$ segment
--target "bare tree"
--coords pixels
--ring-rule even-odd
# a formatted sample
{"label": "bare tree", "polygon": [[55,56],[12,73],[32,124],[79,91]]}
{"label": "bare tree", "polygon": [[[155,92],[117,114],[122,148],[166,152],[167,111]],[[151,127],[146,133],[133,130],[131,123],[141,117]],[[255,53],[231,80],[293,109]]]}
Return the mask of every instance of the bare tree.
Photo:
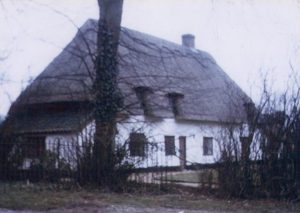
{"label": "bare tree", "polygon": [[243,126],[238,126],[226,127],[224,135],[226,139],[221,143],[220,152],[222,153],[220,161],[222,165],[219,170],[219,174],[222,179],[219,183],[221,192],[229,196],[242,197],[267,197],[278,198],[299,199],[299,143],[300,137],[299,133],[300,115],[300,107],[299,100],[300,88],[296,86],[292,91],[287,89],[286,91],[279,95],[268,89],[265,79],[260,102],[255,106],[251,103],[245,105],[247,113],[247,126],[246,131]]}

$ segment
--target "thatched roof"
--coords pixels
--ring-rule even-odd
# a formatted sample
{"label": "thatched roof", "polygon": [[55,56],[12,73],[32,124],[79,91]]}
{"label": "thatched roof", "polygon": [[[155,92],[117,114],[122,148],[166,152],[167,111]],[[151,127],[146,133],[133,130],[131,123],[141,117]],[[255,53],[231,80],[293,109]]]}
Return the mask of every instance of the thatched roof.
{"label": "thatched roof", "polygon": [[[149,104],[154,117],[174,117],[168,98],[168,93],[176,93],[184,95],[180,104],[181,112],[177,119],[209,121],[229,121],[230,119],[241,120],[245,118],[243,104],[250,100],[245,94],[228,76],[217,64],[215,60],[206,52],[185,47],[153,36],[122,27],[118,52],[119,62],[119,86],[125,99],[126,113],[138,115],[143,113],[133,89],[140,86],[151,88],[152,91]],[[93,60],[95,56],[96,44],[96,30],[97,22],[89,19],[79,30],[75,37],[65,48],[18,98],[16,105],[21,106],[33,104],[40,104],[66,102],[88,101],[92,99],[91,90],[94,74]]]}
{"label": "thatched roof", "polygon": [[46,133],[60,133],[73,132],[77,132],[81,131],[84,126],[88,123],[88,117],[86,113],[82,112],[57,112],[55,113],[51,112],[49,113],[39,113],[23,116],[18,117],[17,122],[13,122],[13,128],[14,132],[16,132],[20,134],[25,133],[37,133],[41,134]]}

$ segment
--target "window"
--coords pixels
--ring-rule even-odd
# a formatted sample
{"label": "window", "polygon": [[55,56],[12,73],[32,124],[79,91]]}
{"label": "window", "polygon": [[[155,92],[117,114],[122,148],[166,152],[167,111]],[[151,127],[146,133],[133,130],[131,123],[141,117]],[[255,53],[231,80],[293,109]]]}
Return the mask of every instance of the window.
{"label": "window", "polygon": [[165,155],[167,156],[176,155],[175,148],[175,137],[173,136],[165,136]]}
{"label": "window", "polygon": [[183,99],[184,95],[180,93],[168,93],[169,102],[172,109],[172,111],[175,117],[180,115],[181,113],[181,109],[180,107],[181,99]]}
{"label": "window", "polygon": [[38,158],[42,156],[45,150],[45,137],[41,137],[37,136],[35,137],[28,137],[26,143],[22,146],[25,148],[23,148],[25,156],[29,158]]}
{"label": "window", "polygon": [[243,159],[248,159],[248,158],[250,154],[250,146],[251,142],[249,137],[240,137],[241,147],[241,154]]}
{"label": "window", "polygon": [[143,111],[144,111],[144,115],[149,116],[152,114],[150,105],[149,104],[149,96],[152,92],[151,88],[142,86],[138,86],[140,87],[135,87],[134,89],[136,93],[136,95],[139,101],[140,101],[140,105]]}
{"label": "window", "polygon": [[203,140],[203,155],[213,155],[213,138],[211,137],[204,137]]}
{"label": "window", "polygon": [[147,143],[146,136],[142,133],[131,133],[130,136],[129,146],[130,156],[137,156],[141,157],[145,156],[146,141]]}

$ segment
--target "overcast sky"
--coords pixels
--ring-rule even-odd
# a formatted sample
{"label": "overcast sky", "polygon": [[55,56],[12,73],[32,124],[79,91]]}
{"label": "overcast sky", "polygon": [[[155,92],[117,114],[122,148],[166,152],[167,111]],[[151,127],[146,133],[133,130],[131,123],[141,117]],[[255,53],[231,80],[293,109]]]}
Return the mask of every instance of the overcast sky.
{"label": "overcast sky", "polygon": [[[284,87],[290,73],[290,64],[292,64],[296,72],[300,73],[300,0],[294,0],[149,0],[124,0],[123,16],[122,25],[132,29],[151,34],[181,44],[181,35],[185,33],[193,33],[196,37],[196,48],[209,52],[217,62],[242,89],[251,96],[258,90],[260,82],[260,75],[267,72],[274,88],[279,89]],[[5,114],[10,106],[10,102],[14,100],[26,86],[28,81],[39,74],[74,36],[77,30],[88,18],[98,18],[97,0],[0,0],[0,74],[4,72],[7,81],[0,89],[0,114]]]}

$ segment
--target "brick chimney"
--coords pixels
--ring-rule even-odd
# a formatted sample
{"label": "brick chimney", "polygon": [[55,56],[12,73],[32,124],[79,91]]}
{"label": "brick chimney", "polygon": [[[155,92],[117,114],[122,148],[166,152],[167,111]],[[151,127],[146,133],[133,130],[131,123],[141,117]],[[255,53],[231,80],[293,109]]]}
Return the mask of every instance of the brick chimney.
{"label": "brick chimney", "polygon": [[182,35],[182,45],[187,47],[190,48],[195,48],[195,36],[191,34],[186,34]]}

